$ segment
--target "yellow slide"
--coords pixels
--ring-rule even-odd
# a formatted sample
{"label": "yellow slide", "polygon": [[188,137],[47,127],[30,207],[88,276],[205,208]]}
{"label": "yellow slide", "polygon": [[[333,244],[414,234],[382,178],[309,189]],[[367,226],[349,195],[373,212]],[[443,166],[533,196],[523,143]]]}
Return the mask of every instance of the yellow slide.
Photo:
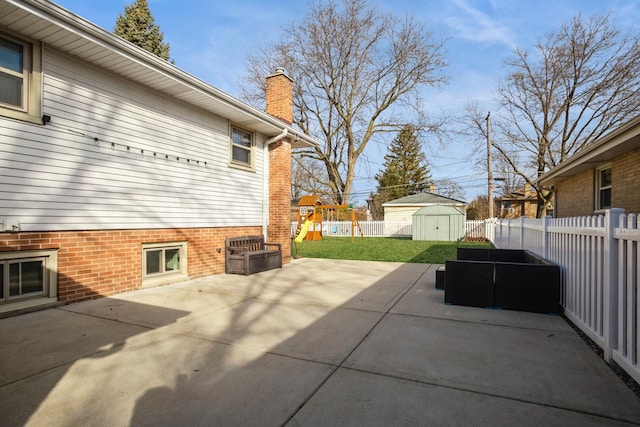
{"label": "yellow slide", "polygon": [[308,231],[308,230],[313,223],[315,221],[310,220],[306,220],[301,229],[299,233],[295,238],[295,242],[298,243],[302,242],[306,235]]}

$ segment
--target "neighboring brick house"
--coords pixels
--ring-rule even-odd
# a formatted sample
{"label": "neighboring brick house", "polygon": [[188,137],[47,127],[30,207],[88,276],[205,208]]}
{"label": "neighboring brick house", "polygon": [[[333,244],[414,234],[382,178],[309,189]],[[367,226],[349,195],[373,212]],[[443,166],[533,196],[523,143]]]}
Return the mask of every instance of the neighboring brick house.
{"label": "neighboring brick house", "polygon": [[265,234],[268,241],[282,244],[284,262],[290,261],[291,148],[309,147],[317,142],[292,128],[292,82],[281,69],[267,78],[267,112],[257,110],[163,60],[48,1],[0,0],[0,225],[0,313],[56,303],[78,301],[181,280],[224,272],[224,242],[226,237]]}
{"label": "neighboring brick house", "polygon": [[606,135],[590,144],[573,156],[537,179],[540,184],[554,190],[554,216],[561,217],[586,216],[599,213],[608,208],[622,208],[628,213],[640,213],[640,192],[639,188],[640,178],[640,115],[629,122],[620,126]]}
{"label": "neighboring brick house", "polygon": [[498,217],[508,219],[523,217],[535,218],[537,213],[537,205],[538,201],[536,191],[527,184],[525,184],[524,188],[503,195],[495,198],[496,204],[499,206]]}

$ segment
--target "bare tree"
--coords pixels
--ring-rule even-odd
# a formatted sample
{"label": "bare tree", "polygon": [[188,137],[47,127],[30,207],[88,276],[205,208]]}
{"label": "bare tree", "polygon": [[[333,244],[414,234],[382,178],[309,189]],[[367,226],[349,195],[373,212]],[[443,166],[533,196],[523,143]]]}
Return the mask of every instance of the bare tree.
{"label": "bare tree", "polygon": [[[555,166],[607,132],[636,115],[640,104],[640,36],[636,33],[624,33],[612,25],[609,16],[595,15],[587,19],[579,15],[556,31],[538,40],[532,54],[522,49],[516,49],[513,55],[506,63],[511,71],[498,87],[497,96],[501,109],[493,123],[492,145],[518,174],[537,191],[539,200],[538,216],[551,197],[551,193],[534,182],[536,176]],[[479,132],[484,132],[484,115],[472,107],[470,117]]]}
{"label": "bare tree", "polygon": [[[493,165],[494,175],[494,179],[496,186],[499,186],[499,193],[506,194],[517,191],[523,188],[524,181],[522,177],[515,172],[505,156],[497,156]],[[514,163],[518,163],[518,155],[519,153],[511,151],[508,155],[508,159],[513,159]]]}
{"label": "bare tree", "polygon": [[444,178],[442,179],[434,180],[435,192],[440,195],[451,198],[459,200],[463,200],[465,196],[464,190],[459,184],[454,181],[449,179]]}
{"label": "bare tree", "polygon": [[323,186],[320,182],[326,182],[326,173],[320,164],[314,162],[307,158],[299,157],[294,157],[292,167],[292,198],[296,199],[304,195],[314,195],[325,196],[331,199],[332,193],[328,186]]}
{"label": "bare tree", "polygon": [[243,97],[250,102],[264,98],[263,77],[277,66],[284,66],[295,82],[294,97],[294,113],[296,125],[323,143],[318,149],[302,151],[299,155],[321,162],[326,170],[326,182],[321,183],[330,187],[336,203],[347,203],[355,175],[356,164],[369,142],[382,132],[396,132],[407,123],[407,115],[414,117],[413,123],[420,131],[428,128],[420,100],[420,90],[427,86],[437,86],[447,81],[442,71],[445,66],[443,43],[426,30],[424,25],[409,17],[401,19],[374,9],[364,0],[343,0],[341,7],[332,0],[311,2],[304,20],[285,27],[281,43],[261,50],[249,58],[247,86],[243,87]]}
{"label": "bare tree", "polygon": [[471,201],[467,207],[467,220],[478,220],[485,219],[489,218],[489,210],[488,197],[485,195],[478,195],[475,199]]}

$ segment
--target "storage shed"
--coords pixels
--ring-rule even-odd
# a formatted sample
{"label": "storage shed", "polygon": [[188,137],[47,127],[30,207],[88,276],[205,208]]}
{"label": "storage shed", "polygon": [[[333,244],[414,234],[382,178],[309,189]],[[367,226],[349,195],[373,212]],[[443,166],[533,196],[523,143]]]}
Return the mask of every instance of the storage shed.
{"label": "storage shed", "polygon": [[441,241],[455,241],[462,240],[465,236],[465,230],[466,214],[464,209],[443,205],[435,205],[421,208],[412,215],[412,240],[418,240]]}

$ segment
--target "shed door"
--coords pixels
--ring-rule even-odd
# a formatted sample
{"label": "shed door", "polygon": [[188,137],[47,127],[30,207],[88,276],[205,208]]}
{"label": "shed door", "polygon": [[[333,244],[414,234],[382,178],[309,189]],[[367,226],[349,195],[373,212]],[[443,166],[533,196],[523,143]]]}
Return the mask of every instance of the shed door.
{"label": "shed door", "polygon": [[432,217],[433,221],[432,223],[434,228],[433,231],[434,240],[441,241],[446,241],[450,240],[449,229],[450,228],[449,217],[448,215],[439,215]]}
{"label": "shed door", "polygon": [[435,215],[431,216],[422,216],[418,222],[423,225],[423,232],[419,234],[419,238],[423,240],[442,241],[446,241],[450,240],[449,228],[450,224],[448,215]]}

